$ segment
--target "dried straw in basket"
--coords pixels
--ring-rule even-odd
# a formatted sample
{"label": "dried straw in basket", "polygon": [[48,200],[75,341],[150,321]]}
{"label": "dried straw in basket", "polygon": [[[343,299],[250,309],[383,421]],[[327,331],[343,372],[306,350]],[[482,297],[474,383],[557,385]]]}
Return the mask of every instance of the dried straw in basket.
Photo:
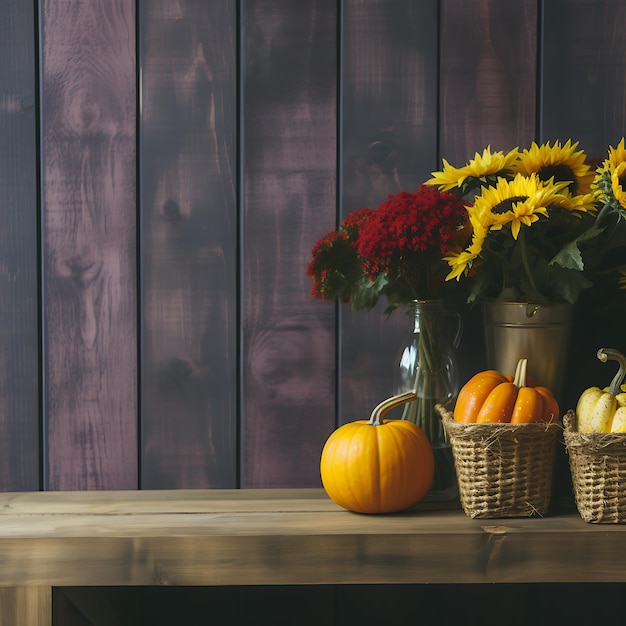
{"label": "dried straw in basket", "polygon": [[452,414],[439,405],[438,409],[452,447],[459,486],[460,500],[465,513],[472,518],[528,517],[545,514],[549,509],[557,434],[562,431],[561,423],[545,424],[467,424],[455,422]]}
{"label": "dried straw in basket", "polygon": [[564,436],[572,477],[575,498],[578,510],[584,521],[594,523],[624,523],[626,519],[626,433],[581,433],[576,431],[575,411],[569,410],[564,417]]}

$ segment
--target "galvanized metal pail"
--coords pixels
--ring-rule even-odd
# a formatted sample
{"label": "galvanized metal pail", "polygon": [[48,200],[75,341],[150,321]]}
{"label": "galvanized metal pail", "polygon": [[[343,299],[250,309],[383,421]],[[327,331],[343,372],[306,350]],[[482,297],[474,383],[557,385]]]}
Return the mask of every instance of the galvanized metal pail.
{"label": "galvanized metal pail", "polygon": [[568,352],[573,320],[573,305],[566,303],[558,303],[545,305],[513,302],[487,302],[482,305],[485,334],[487,365],[505,375],[514,373],[519,358],[528,358],[528,375],[536,379],[538,383],[551,389],[558,400],[563,389]]}

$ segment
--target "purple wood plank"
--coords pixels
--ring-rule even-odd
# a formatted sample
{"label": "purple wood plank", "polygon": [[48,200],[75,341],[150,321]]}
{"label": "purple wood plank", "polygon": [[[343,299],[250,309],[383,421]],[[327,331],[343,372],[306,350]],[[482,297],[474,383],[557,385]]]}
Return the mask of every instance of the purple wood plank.
{"label": "purple wood plank", "polygon": [[626,124],[626,94],[624,90],[624,77],[626,73],[626,37],[623,32],[626,21],[626,3],[622,0],[557,0],[543,4],[542,107],[542,139],[578,140],[591,158],[606,159],[607,144],[616,145],[624,135]]}
{"label": "purple wood plank", "polygon": [[526,147],[535,137],[536,118],[537,16],[537,0],[518,0],[514,1],[488,0],[478,3],[473,0],[441,0],[440,123],[440,155],[454,165],[461,165],[476,152],[489,145],[495,150],[508,150],[517,146]]}
{"label": "purple wood plank", "polygon": [[254,0],[244,3],[243,60],[244,273],[243,278],[243,419],[242,482],[244,487],[320,486],[319,461],[322,445],[334,426],[334,383],[335,361],[334,306],[312,300],[306,270],[315,241],[334,226],[336,211],[336,93],[337,13],[335,0]]}
{"label": "purple wood plank", "polygon": [[[490,144],[493,150],[509,150],[517,146],[525,147],[535,139],[536,120],[537,42],[537,0],[506,1],[488,0],[478,3],[468,0],[442,0],[440,7],[440,23],[439,115],[439,158],[437,169],[441,168],[441,157],[458,167]],[[457,354],[462,382],[478,371],[486,367],[484,337],[480,307],[469,308],[459,301],[458,308],[464,315],[464,332]]]}
{"label": "purple wood plank", "polygon": [[135,84],[135,0],[96,0],[86,3],[79,0],[43,0],[41,21],[42,37],[42,125],[44,321],[45,360],[44,364],[47,489],[119,489],[137,487],[137,370],[135,245],[136,233],[135,152],[136,89]]}
{"label": "purple wood plank", "polygon": [[[542,76],[543,98],[541,104],[542,140],[556,139],[580,141],[580,147],[593,159],[603,160],[607,157],[609,145],[616,146],[625,133],[626,121],[626,95],[624,91],[624,77],[626,73],[626,39],[623,26],[626,20],[626,2],[607,0],[556,0],[543,6]],[[574,407],[582,391],[590,386],[608,384],[613,373],[595,357],[598,347],[611,346],[626,351],[626,326],[623,319],[626,306],[626,291],[616,292],[613,277],[609,274],[601,286],[597,280],[596,289],[584,292],[576,307],[573,332],[574,340],[570,347],[567,381],[564,397],[565,409]],[[612,243],[620,242],[613,252],[616,264],[623,262],[626,249],[626,236],[620,235]]]}
{"label": "purple wood plank", "polygon": [[35,34],[34,4],[16,1],[4,3],[0,29],[0,216],[2,226],[0,230],[0,433],[0,491],[38,490],[40,484],[39,447],[39,369],[37,255],[37,193]]}
{"label": "purple wood plank", "polygon": [[[344,3],[342,81],[343,88],[342,143],[342,215],[363,207],[376,208],[388,195],[402,190],[415,191],[420,183],[428,178],[436,165],[437,93],[437,1],[413,3],[378,0],[348,0]],[[368,418],[373,407],[393,393],[393,378],[397,351],[404,336],[412,330],[412,321],[399,309],[389,317],[383,313],[388,303],[383,298],[373,311],[353,313],[348,305],[342,306],[341,408],[339,418],[341,422]]]}
{"label": "purple wood plank", "polygon": [[237,212],[236,189],[237,59],[236,4],[230,0],[185,0],[174,4],[165,0],[142,3],[140,17],[142,96],[140,163],[142,219],[142,404],[142,488],[209,488],[237,486]]}

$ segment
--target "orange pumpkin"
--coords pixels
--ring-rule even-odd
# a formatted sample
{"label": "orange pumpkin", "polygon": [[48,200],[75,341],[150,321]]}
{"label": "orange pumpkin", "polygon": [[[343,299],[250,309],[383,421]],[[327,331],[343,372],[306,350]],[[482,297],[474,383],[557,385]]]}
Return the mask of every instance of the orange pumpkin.
{"label": "orange pumpkin", "polygon": [[[489,370],[476,374],[465,384],[459,393],[454,411],[454,421],[466,423],[512,423],[517,424],[535,422],[549,422],[557,420],[559,416],[558,404],[551,390],[544,386],[537,385],[535,381],[527,381],[526,371],[528,359],[520,359],[517,365],[515,376],[505,376],[494,370]],[[527,387],[527,382],[533,383]]]}
{"label": "orange pumpkin", "polygon": [[431,485],[434,473],[434,460],[431,445],[424,432],[414,423],[402,419],[383,420],[384,414],[396,406],[416,399],[415,393],[409,392],[384,401],[375,408],[369,420],[360,420],[343,425],[332,433],[326,442],[322,451],[320,466],[321,479],[328,496],[341,507],[354,512],[374,514],[401,511],[419,502],[427,493]]}

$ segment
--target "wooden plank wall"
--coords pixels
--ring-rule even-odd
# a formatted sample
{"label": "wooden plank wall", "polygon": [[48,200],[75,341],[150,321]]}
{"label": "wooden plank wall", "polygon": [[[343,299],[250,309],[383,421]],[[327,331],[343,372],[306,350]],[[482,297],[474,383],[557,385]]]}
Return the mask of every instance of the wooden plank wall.
{"label": "wooden plank wall", "polygon": [[[318,457],[325,438],[338,423],[365,416],[391,389],[391,359],[408,323],[399,313],[387,319],[380,307],[367,314],[311,299],[305,273],[312,244],[352,209],[380,204],[388,193],[415,188],[445,158],[459,164],[487,144],[498,150],[539,140],[576,138],[592,156],[599,157],[625,133],[624,80],[626,69],[625,0],[299,0],[115,0],[5,0],[0,25],[0,373],[0,490],[139,488],[319,486]],[[620,313],[585,301],[580,305],[570,377],[572,398],[588,385],[589,364],[599,344],[626,345]],[[465,374],[484,365],[478,314],[458,302],[467,322],[459,355]]]}
{"label": "wooden plank wall", "polygon": [[[406,189],[415,189],[418,181],[434,169],[437,157],[437,88],[438,2],[430,0],[418,3],[375,1],[344,3],[342,15],[340,146],[340,216],[345,217],[350,211],[364,207],[375,208],[391,194]],[[349,306],[341,306],[338,404],[341,421],[367,418],[372,408],[393,391],[393,369],[386,365],[394,362],[402,339],[413,327],[400,310],[391,316],[385,315],[386,302],[382,299],[372,312],[353,312]]]}
{"label": "wooden plank wall", "polygon": [[141,422],[140,484],[143,488],[236,486],[237,474],[237,321],[238,315],[237,106],[237,5],[229,0],[170,2],[139,2],[139,66],[141,70],[141,110],[139,132],[140,231]]}
{"label": "wooden plank wall", "polygon": [[315,306],[308,295],[309,285],[303,269],[308,263],[313,232],[334,224],[336,209],[337,83],[338,15],[335,0],[261,0],[243,3],[241,18],[241,120],[242,178],[241,182],[242,224],[242,317],[241,441],[242,485],[253,487],[288,486],[319,483],[318,459],[325,433],[334,426],[335,339],[332,307]]}
{"label": "wooden plank wall", "polygon": [[13,2],[4,11],[0,26],[0,213],[2,225],[0,229],[0,487],[3,491],[18,490],[37,490],[40,485],[40,426],[41,422],[39,370],[40,356],[39,348],[38,243],[39,232],[38,225],[37,91],[35,11],[31,3]]}
{"label": "wooden plank wall", "polygon": [[40,132],[42,297],[43,478],[46,489],[131,488],[137,486],[137,414],[136,179],[136,95],[135,14],[133,1],[80,3],[47,0],[41,3],[40,72]]}

